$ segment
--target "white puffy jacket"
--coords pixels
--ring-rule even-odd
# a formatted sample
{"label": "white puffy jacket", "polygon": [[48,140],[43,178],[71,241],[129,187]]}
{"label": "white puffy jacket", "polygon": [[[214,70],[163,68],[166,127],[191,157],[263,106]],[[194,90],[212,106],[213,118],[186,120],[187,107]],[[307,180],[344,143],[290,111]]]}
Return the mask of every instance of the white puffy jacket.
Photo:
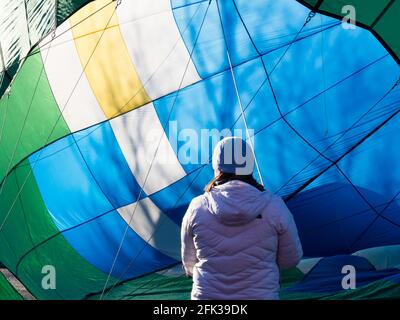
{"label": "white puffy jacket", "polygon": [[279,299],[279,268],[289,268],[297,265],[303,254],[295,223],[290,212],[281,198],[267,191],[263,192],[245,182],[234,180],[213,188],[211,192],[207,192],[192,201],[183,219],[181,236],[182,244],[182,258],[183,266],[187,274],[193,277],[192,299],[239,299]]}

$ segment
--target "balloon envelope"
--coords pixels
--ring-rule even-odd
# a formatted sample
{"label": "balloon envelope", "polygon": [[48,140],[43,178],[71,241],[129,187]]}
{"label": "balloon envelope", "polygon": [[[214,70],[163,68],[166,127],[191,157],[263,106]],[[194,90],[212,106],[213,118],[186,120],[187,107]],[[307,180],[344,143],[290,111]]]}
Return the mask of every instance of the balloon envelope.
{"label": "balloon envelope", "polygon": [[[180,222],[191,199],[200,194],[213,173],[209,160],[214,140],[227,133],[251,134],[259,169],[254,172],[257,179],[262,178],[267,188],[287,199],[298,226],[305,256],[297,267],[283,274],[282,298],[370,298],[399,296],[400,222],[398,197],[400,182],[398,137],[399,131],[399,67],[397,63],[398,44],[376,24],[372,27],[385,41],[360,26],[348,30],[335,18],[320,13],[308,20],[310,10],[295,0],[167,1],[122,1],[117,7],[114,1],[97,0],[93,2],[73,1],[68,19],[57,19],[57,28],[50,34],[50,22],[41,34],[46,35],[32,50],[13,80],[10,89],[0,100],[0,210],[0,261],[12,271],[36,297],[41,299],[126,298],[188,298],[191,283],[183,277],[180,267]],[[358,289],[346,292],[340,285],[344,265],[353,265],[359,272]],[[57,274],[56,290],[46,290],[42,288],[43,266],[54,266]],[[366,11],[384,23],[393,8]],[[328,4],[323,1],[318,9],[327,14]]]}

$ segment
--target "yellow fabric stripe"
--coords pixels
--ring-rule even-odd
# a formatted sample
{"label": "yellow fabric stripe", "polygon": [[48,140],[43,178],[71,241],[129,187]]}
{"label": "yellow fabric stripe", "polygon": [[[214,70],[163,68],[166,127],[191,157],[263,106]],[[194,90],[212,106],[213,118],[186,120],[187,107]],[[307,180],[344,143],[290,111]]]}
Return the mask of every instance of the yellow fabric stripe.
{"label": "yellow fabric stripe", "polygon": [[[102,9],[110,0],[98,0],[90,3],[73,15],[70,19],[71,26],[77,25],[72,30],[76,47],[82,66],[86,66],[85,73],[94,94],[107,118],[110,118],[133,109],[150,101],[150,99],[143,87],[140,79],[130,57],[122,36],[115,11],[115,4],[113,3]],[[107,28],[103,33],[108,21],[110,21]]]}

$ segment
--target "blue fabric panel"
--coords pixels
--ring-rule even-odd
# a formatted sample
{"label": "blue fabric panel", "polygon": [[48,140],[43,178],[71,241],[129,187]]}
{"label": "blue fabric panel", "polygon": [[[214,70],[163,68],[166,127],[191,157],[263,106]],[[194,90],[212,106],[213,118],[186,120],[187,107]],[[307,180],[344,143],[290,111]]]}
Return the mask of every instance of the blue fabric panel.
{"label": "blue fabric panel", "polygon": [[[240,131],[230,133],[244,137],[246,133],[241,116],[241,112],[230,70],[210,78],[179,91],[178,97],[173,93],[154,102],[155,108],[162,124],[169,123],[168,120],[175,122],[177,126],[177,131],[180,135],[177,144],[172,144],[186,172],[190,172],[199,166],[195,163],[183,163],[184,155],[189,156],[189,153],[180,153],[189,142],[191,137],[184,134],[188,128],[190,133],[197,132],[192,145],[195,155],[195,159],[204,164],[211,158],[213,145],[219,140],[218,132],[224,134],[224,130],[239,129]],[[266,78],[262,66],[261,60],[257,59],[235,68],[235,77],[248,124],[249,128],[254,132],[268,123],[275,123],[279,118],[271,91],[267,86],[260,86]],[[167,136],[176,136],[176,132],[170,132],[170,125],[164,128]],[[208,139],[211,134],[217,140]],[[264,107],[259,108],[260,104]]]}
{"label": "blue fabric panel", "polygon": [[[321,40],[321,34],[294,44],[273,72],[271,79],[282,114],[288,114],[286,118],[305,138],[323,152],[329,144],[336,140],[338,134],[350,127],[367,111],[376,104],[393,85],[400,74],[398,66],[371,34],[366,30],[358,29],[350,33],[339,27],[323,32],[324,40]],[[283,49],[263,57],[268,70],[272,70],[283,52]],[[336,158],[351,145],[351,140],[340,147],[334,148],[328,154],[332,159]],[[304,52],[308,52],[307,56],[302,58],[300,66],[291,60],[293,56],[302,56]],[[366,45],[368,49],[368,55],[364,54]],[[380,85],[376,85],[375,79],[379,79]],[[351,51],[351,55],[346,54],[344,50]],[[342,41],[333,41],[339,37]],[[385,77],[380,76],[385,73]]]}
{"label": "blue fabric panel", "polygon": [[[205,17],[208,2],[201,2],[197,4],[182,7],[182,1],[172,0],[172,5],[176,8],[173,12],[177,24],[189,52],[191,52],[198,36],[198,41],[193,53],[193,61],[201,77],[204,78],[229,68],[221,22],[225,32],[226,40],[233,64],[237,65],[258,57],[259,53],[265,54],[290,43],[303,24],[308,14],[309,10],[295,1],[289,0],[274,1],[270,0],[236,1],[235,3],[231,0],[219,1],[221,19],[219,15],[216,1],[212,1]],[[321,26],[320,21],[315,17],[301,33],[300,38],[313,35]],[[321,28],[326,28],[333,25],[338,24],[336,20],[326,17]],[[204,16],[205,21],[201,31],[200,29]],[[291,14],[291,18],[287,20],[288,10]]]}
{"label": "blue fabric panel", "polygon": [[[207,137],[199,141],[198,137],[201,137],[201,131],[208,128],[220,130],[228,128],[229,129],[240,115],[240,111],[232,82],[232,78],[229,72],[227,72],[195,85],[180,91],[177,99],[175,101],[175,93],[154,102],[155,108],[162,124],[168,123],[168,119],[176,123],[179,135],[175,150],[182,165],[187,173],[197,168],[201,162],[205,162],[209,160],[212,154],[212,141]],[[189,149],[186,153],[184,146],[193,141],[191,145],[195,153],[192,159]],[[165,129],[167,136],[175,135],[168,126]],[[196,133],[192,141],[190,134]],[[185,163],[185,159],[191,159],[190,163]],[[189,129],[186,137],[184,129]]]}
{"label": "blue fabric panel", "polygon": [[[268,189],[281,195],[285,195],[299,186],[324,168],[329,165],[328,161],[322,158],[318,158],[318,153],[310,147],[282,120],[268,126],[257,134],[254,140],[255,144],[255,150],[259,165],[265,182]],[[300,172],[300,176],[295,176]]]}
{"label": "blue fabric panel", "polygon": [[[365,248],[396,244],[400,244],[400,233],[398,227],[389,223],[378,223],[376,211],[381,211],[385,203],[385,195],[364,187],[351,184],[333,167],[314,182],[304,191],[288,203],[289,207],[293,214],[298,228],[304,251],[305,257],[318,257],[331,255],[352,253]],[[366,203],[360,193],[373,202],[381,205],[372,208]],[[399,211],[397,204],[393,203],[391,209],[386,213]]]}
{"label": "blue fabric panel", "polygon": [[381,270],[377,271],[365,258],[347,255],[340,255],[333,257],[328,257],[321,260],[317,264],[301,281],[290,288],[286,289],[289,292],[307,292],[328,293],[337,292],[343,290],[341,283],[343,278],[345,275],[341,273],[343,266],[348,265],[354,266],[356,270],[356,284],[357,288],[364,286],[378,280],[389,278],[397,275],[399,271],[398,269]]}
{"label": "blue fabric panel", "polygon": [[[399,114],[373,135],[371,136],[353,152],[350,153],[339,162],[339,166],[350,180],[355,184],[382,194],[383,199],[370,199],[367,194],[364,195],[370,203],[374,206],[380,205],[389,201],[400,192],[400,169],[399,164],[400,154],[400,150],[398,146],[398,134],[400,126],[400,116]],[[379,121],[382,122],[391,115],[389,113]],[[400,223],[400,218],[396,221]]]}
{"label": "blue fabric panel", "polygon": [[358,238],[356,243],[353,246],[353,250],[356,251],[365,248],[371,247],[371,243],[377,243],[383,245],[398,245],[400,242],[400,225],[398,222],[399,218],[400,206],[398,202],[391,203],[390,209],[385,210],[384,215],[383,213],[384,218],[379,217],[375,217],[372,224],[368,226]]}
{"label": "blue fabric panel", "polygon": [[172,8],[175,9],[181,7],[193,5],[200,3],[206,2],[207,3],[210,1],[208,0],[172,0],[171,3]]}
{"label": "blue fabric panel", "polygon": [[[291,42],[302,27],[310,11],[296,1],[288,0],[282,0],[278,1],[270,0],[256,0],[252,1],[242,0],[226,1],[227,5],[235,2],[237,8],[240,15],[250,34],[252,39],[259,51],[264,54],[275,50]],[[317,14],[306,26],[299,35],[299,38],[307,37],[314,34],[322,27],[323,29],[331,27],[338,24],[337,20],[328,17],[324,17],[321,23],[321,15]],[[230,31],[234,33],[234,24]],[[232,12],[237,14],[236,10]]]}
{"label": "blue fabric panel", "polygon": [[201,166],[183,178],[160,191],[150,195],[151,200],[172,220],[180,226],[183,217],[191,200],[195,197],[198,196],[204,192],[204,188],[213,176],[213,170],[210,163],[205,166]]}
{"label": "blue fabric panel", "polygon": [[[358,189],[367,202],[376,209],[377,214],[381,215],[365,232],[354,247],[356,249],[367,246],[371,239],[388,244],[396,244],[400,243],[400,218],[399,213],[400,171],[398,164],[398,159],[400,159],[400,152],[397,141],[398,130],[400,123],[400,115],[398,115],[358,147],[356,151],[352,152],[338,163],[343,172]],[[374,197],[370,190],[381,196]],[[381,122],[391,114],[389,114],[379,121]]]}
{"label": "blue fabric panel", "polygon": [[[193,51],[192,59],[201,78],[205,78],[216,73],[218,71],[228,68],[228,63],[226,57],[226,50],[224,45],[224,41],[220,24],[216,2],[213,1],[208,9],[208,2],[202,2],[198,4],[178,8],[173,10],[175,20],[189,53]],[[203,20],[205,21],[200,32],[200,30]],[[196,46],[194,46],[198,37]],[[172,3],[175,6],[174,0]]]}

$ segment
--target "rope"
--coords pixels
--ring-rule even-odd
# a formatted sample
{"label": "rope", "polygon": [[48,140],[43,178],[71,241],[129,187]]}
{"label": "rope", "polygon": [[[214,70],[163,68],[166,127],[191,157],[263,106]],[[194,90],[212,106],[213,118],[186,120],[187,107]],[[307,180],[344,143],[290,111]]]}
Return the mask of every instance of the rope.
{"label": "rope", "polygon": [[297,33],[294,38],[286,48],[273,68],[269,74],[270,77],[274,71],[276,68],[280,63],[285,55],[286,55],[288,51],[291,47],[296,41],[299,36],[310,21],[315,17],[316,13],[313,9],[312,11],[310,11],[304,23],[300,29]]}
{"label": "rope", "polygon": [[9,102],[10,94],[8,91],[7,96],[7,101],[4,108],[5,110],[4,119],[3,117],[2,126],[0,132],[0,146],[1,144],[4,132],[5,125],[8,112],[9,106]]}
{"label": "rope", "polygon": [[[263,82],[258,90],[257,89],[256,96],[264,84],[268,82],[270,85],[276,103],[280,114],[282,119],[286,122],[284,117],[281,112],[271,83],[270,77],[284,58],[291,46],[295,43],[302,32],[316,14],[315,9],[310,11],[305,21],[302,26],[298,31],[295,36],[286,47],[285,50],[280,57],[271,70],[271,72],[268,71],[263,60],[261,59],[266,76],[266,78]],[[233,71],[230,57],[227,43],[225,33],[223,26],[222,19],[218,3],[217,0],[218,11],[221,25],[223,32],[225,42],[227,49],[227,53],[232,75],[234,83],[242,113],[246,128],[246,132],[248,133],[247,123],[244,116],[244,111],[241,102],[240,96],[237,89],[236,82]],[[233,0],[234,7],[247,33],[249,38],[252,43],[254,48],[259,56],[261,56],[261,53],[257,47],[240,13],[235,0]],[[257,169],[262,180],[257,161],[253,148],[253,153],[255,157]],[[320,32],[323,32],[321,24]],[[294,131],[296,130],[288,124]],[[317,5],[319,7],[320,0]]]}
{"label": "rope", "polygon": [[264,182],[263,179],[258,160],[256,155],[253,141],[250,135],[248,126],[244,110],[238,88],[236,78],[234,72],[228,45],[224,28],[222,21],[222,18],[219,6],[218,0],[216,0],[220,23],[226,48],[227,59],[228,59],[230,70],[232,77],[233,82],[237,99],[240,107],[241,113],[245,127],[247,139],[249,142],[249,144],[255,160],[256,169],[258,173],[261,184],[264,186]]}
{"label": "rope", "polygon": [[[326,89],[327,85],[326,76],[326,69],[324,51],[324,45],[325,41],[324,32],[321,32],[321,53],[322,67],[323,87],[324,90],[323,97],[324,114],[325,118],[325,135],[326,137],[329,133],[329,119],[327,109],[327,102]],[[322,30],[323,22],[323,17],[321,14],[320,17],[321,28]]]}

